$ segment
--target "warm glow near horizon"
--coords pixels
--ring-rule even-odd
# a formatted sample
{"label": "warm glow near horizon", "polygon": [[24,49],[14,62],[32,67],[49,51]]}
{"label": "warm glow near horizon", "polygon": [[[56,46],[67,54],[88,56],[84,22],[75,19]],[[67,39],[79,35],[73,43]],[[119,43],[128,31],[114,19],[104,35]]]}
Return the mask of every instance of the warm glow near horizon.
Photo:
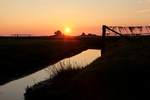
{"label": "warm glow near horizon", "polygon": [[65,27],[64,32],[65,35],[71,35],[72,29],[69,27]]}
{"label": "warm glow near horizon", "polygon": [[95,33],[99,34],[100,32],[100,26],[104,24],[107,25],[149,25],[150,23],[150,19],[149,21],[150,15],[150,0],[0,0],[0,8],[1,6],[0,13],[0,35],[5,35],[18,33],[19,34],[23,34],[44,35],[48,35],[53,34],[56,30],[60,30],[62,31],[64,30],[64,26],[69,25],[73,28],[72,32],[66,32],[71,34],[72,35],[78,35],[82,33],[82,32],[89,33]]}

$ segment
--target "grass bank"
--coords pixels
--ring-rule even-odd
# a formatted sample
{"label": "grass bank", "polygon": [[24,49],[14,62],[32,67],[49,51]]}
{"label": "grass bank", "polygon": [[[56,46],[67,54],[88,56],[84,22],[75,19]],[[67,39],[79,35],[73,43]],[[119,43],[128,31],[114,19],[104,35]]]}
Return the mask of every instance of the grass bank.
{"label": "grass bank", "polygon": [[32,73],[39,70],[64,58],[72,56],[79,53],[88,48],[90,45],[79,39],[58,39],[47,37],[37,37],[39,38],[33,37],[21,38],[5,37],[1,37],[0,40],[0,85],[4,84],[15,79],[19,78]]}
{"label": "grass bank", "polygon": [[50,100],[48,99],[57,100],[111,100],[131,100],[144,99],[149,98],[149,94],[146,90],[150,90],[150,77],[149,79],[150,73],[150,38],[144,38],[140,39],[127,41],[124,40],[110,45],[106,50],[106,52],[104,56],[100,58],[95,61],[90,65],[83,69],[72,70],[64,71],[59,72],[64,74],[59,74],[57,75],[52,79],[47,80],[27,89],[25,95],[25,99],[28,100]]}

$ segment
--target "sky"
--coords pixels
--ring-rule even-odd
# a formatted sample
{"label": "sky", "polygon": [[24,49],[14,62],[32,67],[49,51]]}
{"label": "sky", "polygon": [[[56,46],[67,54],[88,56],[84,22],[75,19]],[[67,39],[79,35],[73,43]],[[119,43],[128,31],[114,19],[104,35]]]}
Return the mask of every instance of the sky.
{"label": "sky", "polygon": [[72,31],[71,31],[70,35],[78,35],[82,33],[82,32],[89,33],[95,33],[100,34],[101,25],[105,24],[106,25],[124,25],[122,26],[129,25],[149,25],[150,23],[150,19],[149,21],[150,15],[150,0],[0,0],[0,35],[21,34],[43,35],[50,35],[54,33],[55,31],[59,30],[64,31],[65,27],[69,27]]}

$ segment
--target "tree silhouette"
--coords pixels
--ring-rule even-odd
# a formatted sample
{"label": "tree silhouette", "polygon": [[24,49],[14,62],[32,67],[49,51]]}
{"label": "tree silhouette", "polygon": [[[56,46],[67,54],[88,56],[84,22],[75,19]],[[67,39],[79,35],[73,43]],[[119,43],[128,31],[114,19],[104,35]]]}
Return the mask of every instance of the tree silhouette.
{"label": "tree silhouette", "polygon": [[86,36],[86,34],[84,32],[80,35],[82,36]]}
{"label": "tree silhouette", "polygon": [[54,34],[57,36],[62,36],[63,35],[61,31],[59,30],[57,30]]}

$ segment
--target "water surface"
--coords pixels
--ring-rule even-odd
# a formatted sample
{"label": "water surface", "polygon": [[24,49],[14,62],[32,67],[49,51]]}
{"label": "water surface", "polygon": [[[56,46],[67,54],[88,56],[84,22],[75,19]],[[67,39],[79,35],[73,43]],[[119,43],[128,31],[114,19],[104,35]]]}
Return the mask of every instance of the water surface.
{"label": "water surface", "polygon": [[31,86],[37,83],[45,80],[49,78],[54,76],[56,73],[56,71],[60,70],[62,67],[63,65],[63,69],[67,69],[68,67],[75,68],[81,68],[86,66],[90,64],[94,61],[101,56],[101,52],[100,50],[88,49],[88,50],[81,52],[81,53],[69,58],[64,59],[60,61],[53,65],[51,65],[46,68],[32,74],[19,79],[14,81],[12,81],[7,84],[0,86],[0,100],[24,100],[24,96],[25,90],[27,86]]}

